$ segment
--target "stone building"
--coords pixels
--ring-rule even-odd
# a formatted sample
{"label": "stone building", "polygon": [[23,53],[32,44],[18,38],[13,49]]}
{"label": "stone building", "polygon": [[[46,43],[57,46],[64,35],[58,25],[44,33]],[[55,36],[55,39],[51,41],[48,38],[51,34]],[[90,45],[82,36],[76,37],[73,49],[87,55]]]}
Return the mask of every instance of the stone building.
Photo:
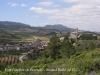
{"label": "stone building", "polygon": [[78,29],[77,27],[75,32],[71,32],[71,33],[69,38],[72,39],[76,39],[77,41],[78,35]]}

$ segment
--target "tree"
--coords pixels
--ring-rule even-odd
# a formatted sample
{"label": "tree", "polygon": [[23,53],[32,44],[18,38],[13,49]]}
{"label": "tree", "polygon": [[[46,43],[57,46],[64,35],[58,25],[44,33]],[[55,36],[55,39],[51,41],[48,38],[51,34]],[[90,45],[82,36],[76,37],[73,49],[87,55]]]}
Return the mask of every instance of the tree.
{"label": "tree", "polygon": [[50,42],[48,44],[47,49],[49,53],[48,52],[49,57],[50,57],[55,60],[60,57],[60,51],[59,53],[60,47],[60,41],[57,35],[53,35],[50,39]]}
{"label": "tree", "polygon": [[82,40],[97,40],[97,36],[93,36],[93,34],[81,34],[83,35],[79,38]]}
{"label": "tree", "polygon": [[90,41],[89,48],[92,50],[96,48],[96,43],[95,45],[92,41],[91,43]]}
{"label": "tree", "polygon": [[28,58],[33,60],[37,58],[39,55],[39,51],[38,50],[34,50],[33,52],[28,54]]}
{"label": "tree", "polygon": [[0,70],[3,71],[4,71],[6,67],[7,67],[5,63],[0,63]]}
{"label": "tree", "polygon": [[61,56],[64,57],[69,57],[74,54],[75,54],[76,51],[75,51],[74,47],[70,41],[69,40],[68,36],[65,36],[64,40],[61,44],[61,49],[60,53],[61,51]]}

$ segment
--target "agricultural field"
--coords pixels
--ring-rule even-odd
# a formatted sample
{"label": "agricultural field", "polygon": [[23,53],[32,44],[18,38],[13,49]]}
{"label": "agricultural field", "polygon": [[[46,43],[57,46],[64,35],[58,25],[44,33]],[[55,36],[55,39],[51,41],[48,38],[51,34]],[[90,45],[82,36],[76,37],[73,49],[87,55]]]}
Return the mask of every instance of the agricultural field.
{"label": "agricultural field", "polygon": [[6,65],[10,65],[16,63],[20,62],[19,61],[19,56],[15,55],[11,55],[7,56],[4,56],[0,57],[0,63],[5,63]]}

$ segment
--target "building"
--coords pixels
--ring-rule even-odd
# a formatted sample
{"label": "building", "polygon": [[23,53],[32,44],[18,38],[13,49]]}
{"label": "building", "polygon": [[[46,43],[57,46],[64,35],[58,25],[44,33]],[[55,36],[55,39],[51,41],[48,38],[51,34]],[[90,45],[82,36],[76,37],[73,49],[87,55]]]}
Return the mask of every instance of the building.
{"label": "building", "polygon": [[71,33],[69,38],[72,39],[76,39],[77,41],[78,35],[78,29],[77,27],[75,32],[71,32]]}
{"label": "building", "polygon": [[60,38],[61,43],[64,39],[64,37],[60,37]]}

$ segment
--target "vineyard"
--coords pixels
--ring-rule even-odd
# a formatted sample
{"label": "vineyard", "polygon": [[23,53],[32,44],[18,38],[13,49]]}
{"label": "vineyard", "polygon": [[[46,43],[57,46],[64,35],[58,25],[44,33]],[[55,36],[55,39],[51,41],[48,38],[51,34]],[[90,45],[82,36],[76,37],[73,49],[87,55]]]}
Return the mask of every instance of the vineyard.
{"label": "vineyard", "polygon": [[4,56],[0,57],[0,64],[3,63],[7,65],[11,65],[15,63],[19,63],[19,56],[15,55],[17,56],[13,55],[8,55],[10,56]]}

